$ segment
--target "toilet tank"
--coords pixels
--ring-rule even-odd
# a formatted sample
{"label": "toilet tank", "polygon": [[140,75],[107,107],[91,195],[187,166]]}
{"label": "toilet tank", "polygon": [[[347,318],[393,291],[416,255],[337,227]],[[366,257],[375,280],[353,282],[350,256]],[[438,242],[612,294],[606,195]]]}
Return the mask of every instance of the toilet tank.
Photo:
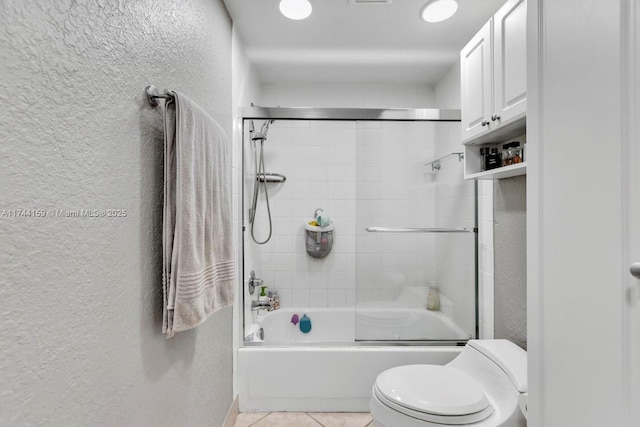
{"label": "toilet tank", "polygon": [[472,349],[477,351],[497,365],[501,370],[505,372],[519,393],[527,393],[527,355],[526,351],[510,341],[503,339],[497,339],[495,340],[468,340],[466,351]]}

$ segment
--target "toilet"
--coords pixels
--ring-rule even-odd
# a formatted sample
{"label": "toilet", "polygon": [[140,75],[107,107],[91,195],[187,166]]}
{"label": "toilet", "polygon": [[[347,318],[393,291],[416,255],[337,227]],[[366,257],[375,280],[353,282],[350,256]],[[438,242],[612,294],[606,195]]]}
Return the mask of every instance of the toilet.
{"label": "toilet", "polygon": [[433,365],[409,365],[392,368],[379,374],[373,387],[370,403],[370,411],[378,427],[435,427],[469,425],[475,427],[526,427],[527,359],[526,351],[507,340],[470,340],[456,358],[445,366]]}

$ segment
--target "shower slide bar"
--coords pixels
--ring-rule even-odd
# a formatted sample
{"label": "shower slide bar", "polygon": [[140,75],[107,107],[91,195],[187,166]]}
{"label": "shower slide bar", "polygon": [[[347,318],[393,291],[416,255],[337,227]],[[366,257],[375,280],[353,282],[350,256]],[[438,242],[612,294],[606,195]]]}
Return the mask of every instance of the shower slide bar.
{"label": "shower slide bar", "polygon": [[424,165],[425,166],[431,165],[432,169],[432,171],[436,171],[441,169],[441,166],[440,161],[451,156],[457,155],[458,157],[458,161],[461,162],[464,158],[464,153],[462,152],[454,152],[449,154],[448,154],[437,159],[429,162]]}
{"label": "shower slide bar", "polygon": [[368,232],[375,232],[398,233],[473,233],[477,232],[477,229],[459,228],[398,228],[376,227],[367,227],[365,230]]}

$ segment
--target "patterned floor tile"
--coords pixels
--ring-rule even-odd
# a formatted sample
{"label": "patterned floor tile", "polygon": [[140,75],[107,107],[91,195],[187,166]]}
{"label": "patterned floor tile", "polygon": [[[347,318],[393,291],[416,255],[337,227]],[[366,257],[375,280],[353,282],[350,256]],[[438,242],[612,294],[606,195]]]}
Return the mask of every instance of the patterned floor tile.
{"label": "patterned floor tile", "polygon": [[233,427],[248,427],[252,426],[257,422],[269,415],[271,413],[265,412],[258,413],[240,413]]}
{"label": "patterned floor tile", "polygon": [[278,412],[276,413],[272,413],[259,421],[252,425],[252,427],[321,427],[322,425],[316,421],[310,416],[308,414],[300,412]]}
{"label": "patterned floor tile", "polygon": [[367,427],[372,421],[372,416],[368,413],[310,413],[308,414],[325,427]]}

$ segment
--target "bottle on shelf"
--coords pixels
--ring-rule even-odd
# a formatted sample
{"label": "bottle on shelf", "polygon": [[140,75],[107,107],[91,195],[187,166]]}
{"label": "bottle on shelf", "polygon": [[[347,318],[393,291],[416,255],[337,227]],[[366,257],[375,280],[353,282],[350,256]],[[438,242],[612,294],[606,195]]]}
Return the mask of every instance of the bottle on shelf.
{"label": "bottle on shelf", "polygon": [[490,170],[502,167],[502,157],[500,153],[499,154],[498,149],[499,148],[495,147],[490,149],[490,153],[486,157],[486,165],[485,170]]}
{"label": "bottle on shelf", "polygon": [[433,311],[439,311],[440,307],[440,301],[439,292],[436,281],[431,281],[428,288],[427,293],[427,309]]}
{"label": "bottle on shelf", "polygon": [[503,145],[502,162],[503,166],[506,166],[521,163],[522,161],[521,150],[519,141],[514,141]]}

